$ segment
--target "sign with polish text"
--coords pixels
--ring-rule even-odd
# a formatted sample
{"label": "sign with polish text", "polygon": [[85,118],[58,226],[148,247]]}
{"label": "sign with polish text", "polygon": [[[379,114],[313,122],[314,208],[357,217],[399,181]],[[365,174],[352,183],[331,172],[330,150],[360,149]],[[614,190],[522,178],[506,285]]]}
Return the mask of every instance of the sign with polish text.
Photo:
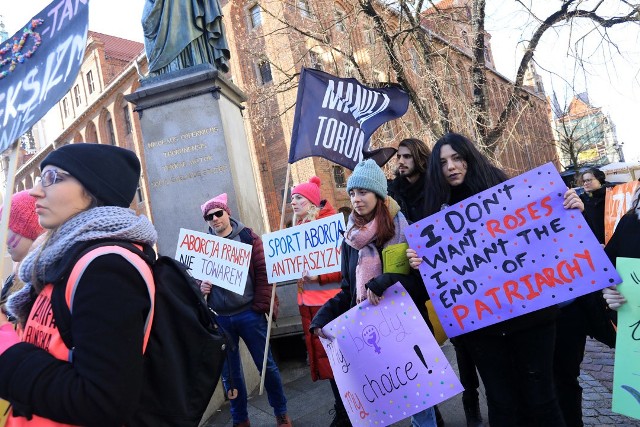
{"label": "sign with polish text", "polygon": [[605,200],[605,245],[609,241],[612,236],[619,221],[622,217],[631,207],[635,193],[640,186],[640,182],[636,181],[632,181],[624,184],[619,184],[614,187],[606,189]]}
{"label": "sign with polish text", "polygon": [[401,284],[397,283],[385,291],[381,302],[375,307],[365,300],[325,326],[322,330],[331,340],[321,339],[329,359],[342,400],[353,426],[384,426],[393,424],[446,400],[463,391],[461,384],[411,298]]}
{"label": "sign with polish text", "polygon": [[210,234],[185,229],[181,228],[179,236],[175,259],[189,267],[191,273],[196,279],[209,281],[214,285],[241,295],[244,293],[251,258],[252,246],[244,243]]}
{"label": "sign with polish text", "polygon": [[272,283],[300,279],[305,271],[310,275],[317,275],[341,271],[341,247],[345,225],[343,213],[334,215],[275,232],[266,234],[262,236],[264,246],[268,280]]}
{"label": "sign with polish text", "polygon": [[453,337],[566,301],[620,282],[620,278],[578,209],[564,209],[563,204],[566,187],[553,164],[548,163],[455,204],[408,227],[405,232],[409,244],[423,260],[420,272],[447,336]]}

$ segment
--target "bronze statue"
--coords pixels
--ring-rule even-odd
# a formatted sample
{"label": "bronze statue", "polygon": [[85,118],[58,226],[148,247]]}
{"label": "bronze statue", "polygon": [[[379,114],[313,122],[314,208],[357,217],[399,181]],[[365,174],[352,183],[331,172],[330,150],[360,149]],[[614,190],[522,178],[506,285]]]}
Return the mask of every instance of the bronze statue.
{"label": "bronze statue", "polygon": [[149,75],[158,75],[204,63],[209,63],[222,72],[228,72],[229,68],[228,63],[230,53],[225,36],[222,20],[222,12],[218,0],[146,0],[143,12],[142,23],[145,40],[145,48],[148,61]]}

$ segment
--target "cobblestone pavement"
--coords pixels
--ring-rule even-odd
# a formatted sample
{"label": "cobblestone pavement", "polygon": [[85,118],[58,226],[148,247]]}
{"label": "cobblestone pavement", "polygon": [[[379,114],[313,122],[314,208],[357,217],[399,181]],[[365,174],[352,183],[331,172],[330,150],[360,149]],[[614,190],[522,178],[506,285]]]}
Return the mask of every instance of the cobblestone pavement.
{"label": "cobblestone pavement", "polygon": [[[640,427],[640,421],[611,412],[611,403],[613,379],[614,350],[594,340],[587,339],[586,350],[581,372],[580,381],[583,388],[583,418],[585,426],[612,427]],[[279,363],[286,394],[288,399],[289,412],[296,427],[325,427],[331,423],[332,395],[328,381],[311,382],[308,368],[304,359],[290,359]],[[255,390],[249,399],[248,405],[252,426],[261,427],[272,426],[275,422],[265,393],[260,397]],[[447,427],[462,427],[466,425],[460,397],[457,396],[439,405],[445,419]],[[202,427],[232,427],[231,419],[227,402]],[[443,346],[444,353],[457,372],[457,367],[453,348],[449,342]],[[481,408],[484,419],[487,420],[486,396],[481,386],[480,392]],[[409,427],[409,419],[392,425],[394,427]],[[278,360],[278,354],[274,354]]]}
{"label": "cobblestone pavement", "polygon": [[585,425],[593,426],[640,427],[640,421],[611,412],[611,403],[613,384],[614,350],[595,340],[587,339],[585,355],[581,368],[580,382],[583,389],[583,420]]}

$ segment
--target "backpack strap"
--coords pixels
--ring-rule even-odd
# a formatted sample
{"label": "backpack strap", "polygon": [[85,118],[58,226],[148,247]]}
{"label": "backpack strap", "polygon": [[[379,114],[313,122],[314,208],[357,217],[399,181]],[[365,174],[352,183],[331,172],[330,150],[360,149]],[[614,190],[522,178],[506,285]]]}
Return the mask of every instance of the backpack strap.
{"label": "backpack strap", "polygon": [[[149,340],[155,307],[155,284],[152,271],[148,263],[141,258],[140,256],[121,246],[110,245],[108,246],[101,246],[91,250],[83,255],[75,264],[68,278],[65,293],[65,300],[70,313],[72,314],[74,297],[80,280],[84,272],[91,262],[99,256],[111,254],[117,254],[123,257],[136,268],[142,277],[146,284],[151,302],[151,307],[145,321],[145,332],[142,351],[145,352]],[[142,249],[139,245],[135,245],[138,249]]]}

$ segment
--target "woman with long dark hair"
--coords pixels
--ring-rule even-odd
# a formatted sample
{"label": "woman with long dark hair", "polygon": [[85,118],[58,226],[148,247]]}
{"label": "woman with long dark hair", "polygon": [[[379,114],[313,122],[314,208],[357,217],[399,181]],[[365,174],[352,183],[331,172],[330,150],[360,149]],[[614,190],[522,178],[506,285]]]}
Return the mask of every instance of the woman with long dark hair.
{"label": "woman with long dark hair", "polygon": [[[552,306],[459,336],[458,340],[470,353],[477,367],[486,389],[489,412],[489,420],[492,427],[512,427],[518,425],[519,421],[526,420],[537,426],[565,426],[556,395],[553,379],[553,357],[555,338],[555,319],[557,307]],[[485,156],[481,154],[470,140],[460,134],[448,133],[438,140],[432,149],[427,178],[429,186],[426,190],[426,214],[431,215],[447,207],[507,180],[506,174],[492,164]],[[582,209],[583,205],[575,191],[569,190],[565,195],[564,207]],[[408,253],[412,267],[416,267],[423,261],[410,249]]]}

